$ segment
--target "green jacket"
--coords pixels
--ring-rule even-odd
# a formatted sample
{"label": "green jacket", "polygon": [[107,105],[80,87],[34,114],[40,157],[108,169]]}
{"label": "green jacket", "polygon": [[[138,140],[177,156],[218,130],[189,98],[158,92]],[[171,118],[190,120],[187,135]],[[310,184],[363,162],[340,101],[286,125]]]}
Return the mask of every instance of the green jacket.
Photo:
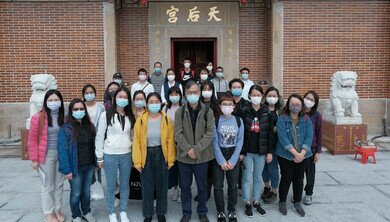
{"label": "green jacket", "polygon": [[[204,104],[200,103],[201,105],[201,109],[198,114],[196,124],[195,131],[194,135],[188,105],[186,104],[182,106],[176,111],[175,116],[174,126],[176,146],[177,150],[177,160],[183,163],[192,164],[202,163],[207,162],[215,158],[214,157],[212,146],[213,133],[214,121],[214,116],[213,112],[210,108],[206,108]],[[193,159],[188,156],[188,151],[193,148],[196,155],[196,159]],[[204,115],[207,110],[207,116]]]}

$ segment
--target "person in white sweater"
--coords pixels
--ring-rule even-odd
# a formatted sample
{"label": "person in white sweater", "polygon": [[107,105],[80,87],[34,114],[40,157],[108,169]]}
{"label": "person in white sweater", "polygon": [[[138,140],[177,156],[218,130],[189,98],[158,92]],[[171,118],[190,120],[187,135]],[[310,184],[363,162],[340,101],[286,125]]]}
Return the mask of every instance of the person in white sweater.
{"label": "person in white sweater", "polygon": [[106,199],[110,222],[117,222],[117,217],[115,211],[115,191],[117,175],[119,170],[120,190],[121,196],[124,196],[120,200],[120,217],[122,222],[128,222],[129,220],[126,213],[129,193],[129,181],[132,164],[131,148],[133,141],[133,129],[135,122],[135,118],[132,109],[129,89],[122,87],[117,90],[112,107],[101,114],[99,121],[98,131],[95,142],[97,159],[99,168],[104,168],[105,172],[107,185],[106,192]]}

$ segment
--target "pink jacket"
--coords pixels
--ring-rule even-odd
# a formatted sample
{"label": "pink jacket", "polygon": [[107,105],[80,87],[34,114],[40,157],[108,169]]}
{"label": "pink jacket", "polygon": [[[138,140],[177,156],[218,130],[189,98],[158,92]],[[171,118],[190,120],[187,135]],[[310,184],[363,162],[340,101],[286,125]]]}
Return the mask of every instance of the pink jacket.
{"label": "pink jacket", "polygon": [[39,146],[38,143],[39,119],[39,112],[31,117],[30,126],[28,141],[28,147],[30,161],[37,162],[44,164],[45,160],[47,148],[48,134],[48,123],[47,116],[46,112],[42,111],[44,112],[44,125],[40,139]]}

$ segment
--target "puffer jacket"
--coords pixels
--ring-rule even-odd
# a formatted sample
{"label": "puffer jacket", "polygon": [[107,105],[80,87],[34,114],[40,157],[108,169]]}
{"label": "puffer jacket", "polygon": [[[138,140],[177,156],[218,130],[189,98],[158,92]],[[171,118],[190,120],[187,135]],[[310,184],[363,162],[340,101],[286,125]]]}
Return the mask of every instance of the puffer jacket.
{"label": "puffer jacket", "polygon": [[[46,152],[47,152],[48,132],[48,121],[46,112],[43,110],[39,111],[39,112],[32,116],[30,123],[30,127],[28,139],[28,146],[29,156],[30,160],[34,162],[38,162],[42,164],[45,162]],[[44,125],[42,129],[42,133],[40,136],[40,138],[38,142],[39,124],[39,119],[40,113],[44,113]]]}

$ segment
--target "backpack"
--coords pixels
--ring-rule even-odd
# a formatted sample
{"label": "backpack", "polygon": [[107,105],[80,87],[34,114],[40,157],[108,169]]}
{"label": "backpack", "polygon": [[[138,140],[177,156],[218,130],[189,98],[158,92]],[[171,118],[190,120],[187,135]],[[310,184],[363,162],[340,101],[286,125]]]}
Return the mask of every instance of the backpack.
{"label": "backpack", "polygon": [[[205,131],[207,128],[207,123],[208,119],[207,115],[210,108],[210,107],[206,105],[205,108],[204,119],[206,123],[205,124]],[[181,118],[183,122],[184,119],[185,109],[185,105],[183,105],[181,112]]]}
{"label": "backpack", "polygon": [[[235,117],[238,128],[242,127],[241,126],[241,121],[240,117],[234,115],[234,117]],[[217,128],[218,130],[218,127],[220,116],[217,116],[215,119],[216,130]]]}

